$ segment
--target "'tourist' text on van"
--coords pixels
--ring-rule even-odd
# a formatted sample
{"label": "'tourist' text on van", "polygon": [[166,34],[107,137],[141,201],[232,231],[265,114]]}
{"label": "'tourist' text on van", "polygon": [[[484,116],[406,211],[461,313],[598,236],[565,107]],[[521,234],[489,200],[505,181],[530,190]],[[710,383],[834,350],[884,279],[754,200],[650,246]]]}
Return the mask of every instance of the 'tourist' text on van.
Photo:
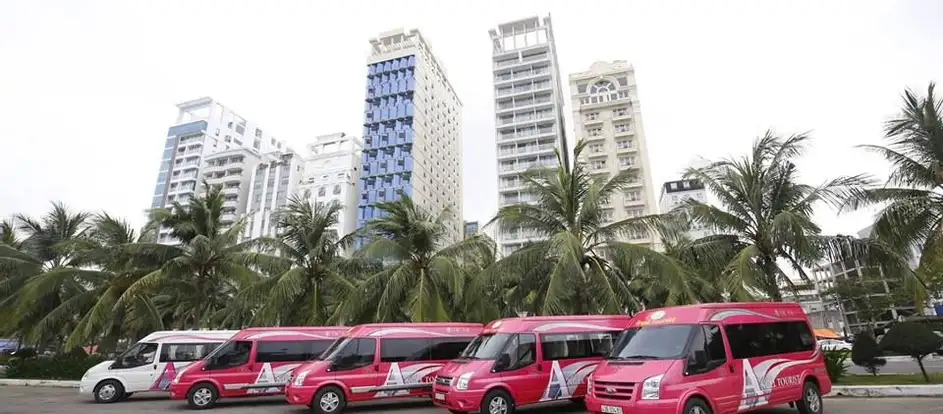
{"label": "'tourist' text on van", "polygon": [[483,324],[469,323],[394,323],[390,324],[364,324],[350,329],[343,339],[338,341],[318,360],[297,369],[293,380],[285,388],[286,400],[293,404],[310,406],[314,413],[338,413],[344,410],[348,402],[353,402],[405,397],[427,397],[431,394],[432,382],[439,369],[450,360],[457,357],[481,331]]}
{"label": "'tourist' text on van", "polygon": [[587,409],[592,413],[627,414],[643,412],[654,414],[730,414],[755,410],[788,403],[804,414],[820,414],[823,409],[822,395],[828,393],[831,388],[823,357],[802,308],[796,303],[719,303],[685,306],[644,311],[635,316],[632,326],[622,335],[605,362],[599,365],[588,381]]}
{"label": "'tourist' text on van", "polygon": [[318,356],[349,328],[343,327],[257,327],[242,330],[204,359],[181,370],[173,380],[170,389],[172,399],[186,399],[190,407],[196,409],[212,408],[220,398],[256,396],[280,394],[293,369]]}
{"label": "'tourist' text on van", "polygon": [[168,391],[171,381],[180,369],[193,362],[201,359],[238,332],[236,331],[159,331],[148,335],[122,353],[113,361],[105,361],[87,370],[80,382],[80,394],[92,393],[97,403],[110,403],[122,400],[137,392],[153,391],[162,392]]}
{"label": "'tourist' text on van", "polygon": [[513,413],[516,406],[563,400],[580,400],[585,394],[584,380],[609,352],[618,335],[631,324],[631,317],[623,315],[596,315],[592,316],[565,316],[510,318],[491,322],[460,356],[441,369],[435,382],[433,400],[436,405],[454,412]]}

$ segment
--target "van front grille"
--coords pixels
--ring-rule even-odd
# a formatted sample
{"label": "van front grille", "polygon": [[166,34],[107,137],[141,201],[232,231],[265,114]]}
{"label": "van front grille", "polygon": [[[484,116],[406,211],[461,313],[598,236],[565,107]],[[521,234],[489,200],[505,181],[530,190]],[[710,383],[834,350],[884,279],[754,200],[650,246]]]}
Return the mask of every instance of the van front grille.
{"label": "van front grille", "polygon": [[636,383],[626,382],[614,382],[594,381],[592,391],[595,397],[603,399],[620,400],[631,400],[634,394]]}

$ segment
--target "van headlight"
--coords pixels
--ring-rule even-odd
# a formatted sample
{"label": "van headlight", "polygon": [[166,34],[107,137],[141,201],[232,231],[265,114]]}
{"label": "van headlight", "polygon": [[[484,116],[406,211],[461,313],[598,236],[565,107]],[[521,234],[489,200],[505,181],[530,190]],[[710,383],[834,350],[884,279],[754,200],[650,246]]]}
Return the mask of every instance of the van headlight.
{"label": "van headlight", "polygon": [[306,377],[308,372],[307,371],[303,371],[296,376],[293,382],[294,387],[295,386],[301,386],[303,383]]}
{"label": "van headlight", "polygon": [[174,384],[180,383],[179,382],[186,370],[185,369],[181,369],[174,378],[172,382]]}
{"label": "van headlight", "polygon": [[592,387],[593,377],[592,379],[592,374],[591,374],[586,377],[587,391],[588,392]]}
{"label": "van headlight", "polygon": [[456,382],[455,388],[458,390],[467,390],[472,374],[473,373],[469,372],[460,376],[459,377]]}
{"label": "van headlight", "polygon": [[658,375],[647,378],[643,381],[641,393],[641,399],[646,400],[656,400],[660,398],[660,391],[661,381],[663,377],[663,373],[662,375]]}

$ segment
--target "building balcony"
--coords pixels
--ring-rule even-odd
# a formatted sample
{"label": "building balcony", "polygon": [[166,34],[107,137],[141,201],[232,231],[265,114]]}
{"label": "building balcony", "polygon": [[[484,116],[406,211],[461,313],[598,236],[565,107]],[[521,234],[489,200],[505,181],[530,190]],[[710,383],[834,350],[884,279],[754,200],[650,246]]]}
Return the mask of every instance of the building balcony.
{"label": "building balcony", "polygon": [[619,129],[614,130],[613,135],[615,137],[624,137],[631,136],[635,135],[635,131],[634,127],[630,127],[622,130],[617,130]]}
{"label": "building balcony", "polygon": [[583,125],[586,126],[590,126],[599,125],[603,124],[604,120],[602,117],[588,118],[590,117],[584,117],[583,120]]}
{"label": "building balcony", "polygon": [[531,132],[503,133],[499,135],[499,141],[504,142],[513,142],[519,140],[530,139],[539,139],[544,137],[555,136],[556,132],[555,128],[548,128]]}

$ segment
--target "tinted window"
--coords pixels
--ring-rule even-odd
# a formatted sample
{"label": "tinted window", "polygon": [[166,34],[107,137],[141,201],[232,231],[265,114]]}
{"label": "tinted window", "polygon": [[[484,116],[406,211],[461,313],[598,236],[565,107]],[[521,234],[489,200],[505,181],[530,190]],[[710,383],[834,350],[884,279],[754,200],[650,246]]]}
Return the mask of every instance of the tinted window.
{"label": "tinted window", "polygon": [[508,366],[507,370],[512,370],[524,367],[533,364],[536,360],[536,339],[534,334],[518,334],[512,336],[508,342],[502,353],[502,357],[507,356],[510,362]]}
{"label": "tinted window", "polygon": [[459,358],[490,360],[497,359],[502,352],[507,342],[512,336],[512,334],[486,334],[475,337],[462,353]]}
{"label": "tinted window", "polygon": [[229,341],[214,351],[210,356],[211,358],[206,368],[215,369],[222,369],[240,366],[244,364],[248,363],[252,345],[252,341]]}
{"label": "tinted window", "polygon": [[542,352],[544,360],[556,360],[574,358],[602,357],[608,354],[611,350],[614,341],[619,332],[613,331],[611,332],[577,333],[573,334],[557,334],[541,335],[540,339]]}
{"label": "tinted window", "polygon": [[313,359],[320,355],[333,342],[329,340],[301,340],[297,341],[259,341],[256,353],[256,362],[280,362],[305,361]]}
{"label": "tinted window", "polygon": [[380,341],[381,355],[381,362],[395,362],[430,360],[432,342],[428,339],[406,338],[404,339],[383,339]]}
{"label": "tinted window", "polygon": [[449,360],[458,358],[474,338],[438,338],[432,340],[433,347],[432,347],[430,359],[433,360]]}
{"label": "tinted window", "polygon": [[334,352],[327,356],[327,359],[333,362],[333,368],[341,370],[357,368],[372,365],[375,360],[375,355],[376,339],[372,338],[347,338],[338,347]]}
{"label": "tinted window", "polygon": [[131,368],[146,365],[154,362],[158,348],[158,344],[154,343],[138,343],[121,354],[118,358],[117,366],[121,368]]}
{"label": "tinted window", "polygon": [[221,343],[164,343],[161,349],[160,362],[188,362],[202,359],[218,347]]}
{"label": "tinted window", "polygon": [[791,322],[763,323],[726,325],[725,328],[733,358],[740,359],[812,350],[814,346],[814,338],[806,322],[795,321]]}
{"label": "tinted window", "polygon": [[663,325],[659,326],[649,326],[638,328],[632,328],[625,331],[619,339],[609,356],[610,359],[679,359],[684,357],[684,350],[690,336],[698,326],[694,325]]}
{"label": "tinted window", "polygon": [[720,328],[716,325],[704,325],[703,327],[705,338],[705,349],[706,349],[709,361],[726,361],[726,352]]}

